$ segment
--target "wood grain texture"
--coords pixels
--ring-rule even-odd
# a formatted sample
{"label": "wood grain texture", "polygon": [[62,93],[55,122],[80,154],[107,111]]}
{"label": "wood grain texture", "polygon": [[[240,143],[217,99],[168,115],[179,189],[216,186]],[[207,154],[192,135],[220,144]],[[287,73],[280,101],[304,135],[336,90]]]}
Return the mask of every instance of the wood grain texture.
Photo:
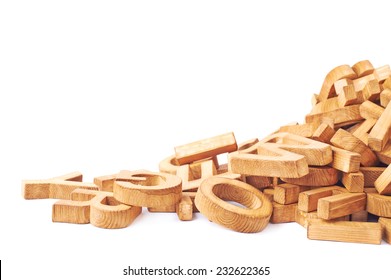
{"label": "wood grain texture", "polygon": [[174,153],[174,155],[172,155],[163,159],[159,164],[159,171],[161,172],[175,175],[180,164],[179,164]]}
{"label": "wood grain texture", "polygon": [[262,149],[263,145],[266,144],[272,143],[282,149],[287,151],[305,156],[306,160],[309,165],[318,166],[323,166],[329,164],[332,160],[332,151],[330,145],[309,139],[301,136],[282,132],[284,133],[279,133],[273,134],[261,140],[261,144],[259,144],[258,149],[259,154]]}
{"label": "wood grain texture", "polygon": [[359,153],[357,153],[349,151],[333,146],[331,146],[333,153],[333,160],[330,166],[334,168],[343,172],[349,173],[350,172],[358,172],[360,168],[361,156]]}
{"label": "wood grain texture", "polygon": [[369,60],[363,60],[358,62],[352,66],[353,71],[357,74],[357,78],[359,78],[373,73],[375,69],[374,68],[372,64]]}
{"label": "wood grain texture", "polygon": [[[308,228],[308,225],[314,220],[323,220],[319,218],[317,214],[317,211],[309,212],[302,211],[298,209],[297,209],[296,213],[295,222],[299,224],[305,228]],[[348,221],[350,220],[350,216],[348,215],[330,220],[331,221]]]}
{"label": "wood grain texture", "polygon": [[318,103],[314,106],[313,107],[310,113],[311,114],[315,114],[324,113],[328,112],[333,111],[340,108],[339,99],[338,97],[334,97],[325,100]]}
{"label": "wood grain texture", "polygon": [[286,132],[290,133],[304,137],[312,137],[313,134],[315,130],[315,128],[314,124],[310,123],[306,123],[304,124],[288,125],[280,127],[279,132]]}
{"label": "wood grain texture", "polygon": [[[380,97],[380,103],[382,107],[388,107],[386,106],[390,103],[391,97],[391,90],[390,88],[386,88],[381,92]],[[391,80],[390,78],[390,82],[391,84]]]}
{"label": "wood grain texture", "polygon": [[152,213],[176,213],[176,208],[177,204],[175,204],[166,206],[165,205],[154,207],[147,207],[148,211]]}
{"label": "wood grain texture", "polygon": [[350,217],[351,217],[350,219],[351,221],[362,222],[367,222],[368,220],[368,212],[365,210],[361,210],[363,211],[356,212],[351,214]]}
{"label": "wood grain texture", "polygon": [[[272,206],[269,200],[260,191],[249,185],[243,182],[224,178],[212,177],[203,181],[196,194],[195,203],[199,211],[211,221],[236,231],[249,233],[262,231],[267,225],[270,219],[272,212]],[[226,201],[233,201],[242,204],[245,208],[240,207],[232,204]]]}
{"label": "wood grain texture", "polygon": [[360,124],[358,124],[358,125],[352,134],[359,139],[366,145],[368,145],[368,142],[369,132],[373,127],[375,124],[377,120],[375,119],[367,119]]}
{"label": "wood grain texture", "polygon": [[330,144],[330,140],[333,136],[335,134],[335,130],[329,125],[325,123],[323,123],[319,125],[312,135],[312,139],[318,141],[325,143]]}
{"label": "wood grain texture", "polygon": [[[391,76],[388,77],[384,80],[382,84],[384,90],[385,89],[391,89]],[[386,106],[381,105],[384,107]]]}
{"label": "wood grain texture", "polygon": [[212,160],[208,160],[210,161],[205,161],[200,164],[200,168],[199,172],[196,173],[192,172],[190,165],[188,164],[183,165],[179,167],[176,173],[177,176],[181,178],[182,182],[182,190],[185,191],[196,191],[201,183],[204,179],[215,175],[217,174],[217,170]]}
{"label": "wood grain texture", "polygon": [[331,167],[326,166],[320,167],[315,167],[309,166],[309,173],[299,178],[281,178],[281,180],[285,182],[290,184],[294,184],[304,186],[320,187],[333,185],[337,183],[339,179],[339,172],[335,169]]}
{"label": "wood grain texture", "polygon": [[371,80],[372,80],[376,79],[379,83],[383,82],[391,75],[391,71],[389,65],[385,65],[383,66],[375,69],[373,73],[368,75],[363,76],[359,78],[353,80],[353,84],[355,88],[356,92],[362,91],[367,83]]}
{"label": "wood grain texture", "polygon": [[233,179],[240,180],[242,179],[242,175],[229,172],[222,173],[218,173],[213,160],[201,161],[197,173],[193,172],[195,168],[191,166],[193,165],[186,164],[179,167],[177,171],[176,175],[181,178],[182,182],[182,191],[186,192],[191,191],[197,191],[197,190],[204,179],[214,176]]}
{"label": "wood grain texture", "polygon": [[[192,178],[197,179],[202,177],[203,176],[209,176],[206,174],[212,174],[214,175],[218,173],[219,165],[217,157],[213,157],[201,160],[188,164],[189,165],[189,169],[192,175]],[[178,174],[178,169],[177,172]]]}
{"label": "wood grain texture", "polygon": [[280,204],[284,204],[284,205],[296,203],[298,202],[299,194],[304,191],[310,190],[312,188],[308,186],[302,186],[291,184],[279,184],[281,185],[277,185],[274,189],[274,201]]}
{"label": "wood grain texture", "polygon": [[317,94],[313,94],[311,98],[311,102],[312,106],[315,106],[318,102],[319,104],[319,98],[318,100],[319,95]]}
{"label": "wood grain texture", "polygon": [[391,104],[388,104],[384,111],[381,115],[369,134],[368,140],[368,144],[371,149],[375,151],[380,151],[384,148],[388,141],[391,135]]}
{"label": "wood grain texture", "polygon": [[357,104],[359,103],[358,96],[353,85],[348,85],[343,87],[342,92],[338,95],[337,99],[339,107],[340,108],[351,105]]}
{"label": "wood grain texture", "polygon": [[385,167],[361,167],[360,170],[364,177],[364,186],[367,187],[373,187],[375,186],[374,183],[383,172],[385,169]]}
{"label": "wood grain texture", "polygon": [[[24,199],[39,199],[58,198],[60,199],[69,197],[72,190],[70,190],[68,194],[64,194],[65,190],[61,193],[55,191],[54,187],[51,186],[59,181],[70,182],[82,182],[83,175],[78,171],[73,172],[43,180],[22,180],[22,195]],[[91,187],[90,183],[85,183],[86,186]],[[63,195],[60,197],[56,197],[56,195]]]}
{"label": "wood grain texture", "polygon": [[174,205],[182,198],[182,185],[181,180],[178,176],[166,173],[151,172],[145,170],[133,171],[134,181],[127,182],[119,181],[115,181],[113,189],[114,197],[123,204],[146,207],[157,207]]}
{"label": "wood grain texture", "polygon": [[266,143],[261,145],[263,146],[258,145],[258,150],[256,154],[244,153],[233,153],[229,154],[229,168],[233,173],[242,174],[249,176],[286,177],[300,177],[308,174],[308,166],[306,158],[302,155],[300,155],[284,150],[273,144]]}
{"label": "wood grain texture", "polygon": [[189,163],[218,155],[219,154],[232,152],[237,150],[237,145],[235,137],[232,132],[201,140],[187,144],[175,147],[175,155],[176,159],[180,165]]}
{"label": "wood grain texture", "polygon": [[274,202],[272,203],[273,207],[272,215],[270,219],[270,222],[275,224],[280,223],[284,223],[295,222],[296,219],[297,203],[285,205],[277,203],[278,202]]}
{"label": "wood grain texture", "polygon": [[384,147],[382,151],[378,152],[376,152],[376,154],[380,162],[381,161],[383,163],[388,165],[391,164],[391,141],[389,140],[385,147]]}
{"label": "wood grain texture", "polygon": [[96,227],[111,229],[128,227],[141,212],[141,208],[122,204],[115,200],[112,193],[106,192],[82,189],[77,189],[72,192],[71,200],[60,200],[53,205],[52,214],[52,218],[53,222],[61,222],[81,224],[90,223]]}
{"label": "wood grain texture", "polygon": [[275,189],[273,188],[267,188],[262,190],[263,193],[270,202],[273,202],[274,200],[274,193]]}
{"label": "wood grain texture", "polygon": [[381,88],[378,81],[375,79],[369,81],[368,82],[365,86],[362,92],[363,94],[364,99],[367,100],[374,102],[379,100],[380,98]]}
{"label": "wood grain texture", "polygon": [[391,196],[382,195],[374,192],[367,192],[367,205],[366,210],[370,213],[377,216],[391,218]]}
{"label": "wood grain texture", "polygon": [[335,126],[339,128],[348,125],[352,125],[364,119],[360,114],[359,110],[360,104],[355,104],[327,112],[314,114],[310,114],[306,115],[305,119],[306,123],[314,123],[319,125],[322,121],[323,118],[329,118],[333,119]]}
{"label": "wood grain texture", "polygon": [[326,76],[321,89],[319,93],[318,99],[319,101],[323,101],[331,97],[334,92],[334,88],[333,87],[334,83],[338,80],[346,78],[349,79],[353,79],[357,78],[357,75],[352,68],[348,65],[340,65],[331,70]]}
{"label": "wood grain texture", "polygon": [[318,202],[317,213],[318,211],[318,217],[324,219],[328,220],[337,218],[348,215],[360,211],[365,210],[366,206],[366,193],[342,193],[336,195],[320,198]]}
{"label": "wood grain texture", "polygon": [[196,206],[194,200],[195,202],[196,193],[198,192],[183,192],[182,195],[182,197],[185,196],[190,198],[192,202],[193,209],[193,213],[195,213],[199,212],[199,211]]}
{"label": "wood grain texture", "polygon": [[[353,83],[351,79],[341,79],[334,82],[334,89],[338,97],[339,97],[339,95],[343,94],[343,89],[348,86],[351,85],[353,85]],[[339,107],[343,107],[345,106],[341,106]],[[354,90],[354,85],[353,88]]]}
{"label": "wood grain texture", "polygon": [[311,221],[319,219],[319,218],[317,215],[317,211],[310,212],[302,211],[298,209],[297,209],[295,218],[295,222],[299,224],[305,228],[307,228]]}
{"label": "wood grain texture", "polygon": [[360,114],[363,118],[368,119],[373,119],[378,120],[384,111],[384,108],[378,105],[373,102],[367,100],[360,105]]}
{"label": "wood grain texture", "polygon": [[355,172],[353,173],[343,173],[342,175],[341,182],[350,193],[360,193],[364,192],[364,174],[361,172]]}
{"label": "wood grain texture", "polygon": [[245,178],[244,183],[245,181],[248,185],[249,184],[258,189],[262,189],[267,188],[272,186],[272,177],[258,176],[245,176]]}
{"label": "wood grain texture", "polygon": [[81,182],[83,181],[83,177],[82,173],[78,171],[74,171],[74,172],[67,173],[63,175],[58,176],[50,178],[49,180],[59,180],[68,181]]}
{"label": "wood grain texture", "polygon": [[383,232],[382,236],[383,240],[390,244],[391,244],[391,219],[382,217],[380,217],[378,221],[382,228],[382,232]]}
{"label": "wood grain texture", "polygon": [[179,220],[184,221],[191,221],[193,218],[193,202],[189,196],[185,196],[183,195],[181,199],[176,205],[176,212],[179,219]]}
{"label": "wood grain texture", "polygon": [[336,241],[345,242],[361,243],[372,244],[381,244],[382,232],[381,227],[379,223],[359,222],[337,221],[328,221],[312,220],[307,229],[307,236],[309,239],[318,240]]}
{"label": "wood grain texture", "polygon": [[259,142],[259,139],[257,138],[254,138],[247,140],[238,144],[238,151],[246,150],[247,149],[253,146]]}
{"label": "wood grain texture", "polygon": [[113,174],[109,175],[105,175],[96,177],[93,179],[94,184],[98,186],[99,190],[102,191],[112,192],[115,179],[116,179],[117,174]]}
{"label": "wood grain texture", "polygon": [[22,183],[22,191],[24,199],[69,199],[72,191],[78,188],[82,188],[94,190],[98,190],[98,188],[95,184],[91,183],[82,182],[74,181],[67,181],[61,180],[52,179],[48,180],[24,180]]}
{"label": "wood grain texture", "polygon": [[369,148],[359,139],[350,133],[343,129],[338,129],[330,141],[334,146],[350,151],[355,152],[361,155],[361,159],[360,161],[361,165],[366,166],[375,166],[377,163],[377,158],[375,153]]}
{"label": "wood grain texture", "polygon": [[374,185],[379,194],[391,194],[391,165],[388,166],[388,167],[384,169],[384,170],[376,180],[375,179]]}
{"label": "wood grain texture", "polygon": [[318,207],[318,203],[319,199],[337,194],[344,193],[348,191],[344,188],[337,186],[331,186],[329,187],[324,187],[302,192],[299,194],[298,203],[298,209],[301,211],[309,212],[316,211]]}

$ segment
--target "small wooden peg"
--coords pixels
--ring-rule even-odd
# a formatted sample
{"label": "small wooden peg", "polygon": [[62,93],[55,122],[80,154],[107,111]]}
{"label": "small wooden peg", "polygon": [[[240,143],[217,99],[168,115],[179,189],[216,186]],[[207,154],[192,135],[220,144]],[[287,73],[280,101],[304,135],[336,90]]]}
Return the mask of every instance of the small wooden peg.
{"label": "small wooden peg", "polygon": [[178,216],[179,220],[184,221],[189,221],[193,219],[193,203],[190,197],[188,196],[182,196],[181,200],[179,202],[176,206],[176,212]]}

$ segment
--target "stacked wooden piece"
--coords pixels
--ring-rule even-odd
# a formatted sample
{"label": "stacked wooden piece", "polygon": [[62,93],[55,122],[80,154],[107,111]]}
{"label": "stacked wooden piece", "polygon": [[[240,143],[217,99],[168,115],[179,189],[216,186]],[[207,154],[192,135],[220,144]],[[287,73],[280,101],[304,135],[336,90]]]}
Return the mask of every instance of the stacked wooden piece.
{"label": "stacked wooden piece", "polygon": [[[180,220],[192,220],[194,212],[200,212],[211,221],[240,232],[260,232],[270,223],[296,222],[306,228],[309,239],[380,244],[382,239],[391,242],[391,113],[391,71],[388,65],[375,69],[367,59],[352,66],[342,65],[335,68],[328,73],[319,93],[312,96],[313,107],[303,124],[292,124],[283,126],[276,132],[261,140],[253,138],[237,146],[233,132],[176,147],[173,155],[161,161],[159,165],[159,172],[122,170],[116,174],[96,177],[93,183],[82,183],[82,175],[77,172],[44,180],[23,181],[23,195],[25,199],[60,198],[53,206],[52,215],[54,222],[89,223],[102,228],[121,228],[129,226],[145,206],[151,212],[176,212]],[[228,164],[220,164],[217,157],[222,154],[228,154]]]}

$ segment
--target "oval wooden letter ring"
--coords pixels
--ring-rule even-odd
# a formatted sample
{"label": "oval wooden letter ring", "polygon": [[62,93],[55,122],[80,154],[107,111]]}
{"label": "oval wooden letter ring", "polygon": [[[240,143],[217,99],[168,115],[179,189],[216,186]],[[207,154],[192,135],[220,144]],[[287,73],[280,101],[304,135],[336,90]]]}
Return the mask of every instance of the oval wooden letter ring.
{"label": "oval wooden letter ring", "polygon": [[115,181],[113,188],[114,198],[124,204],[135,206],[148,207],[161,207],[175,205],[182,198],[182,184],[181,180],[178,176],[170,174],[145,171],[144,169],[139,171],[130,172],[132,178],[126,182],[124,181]]}
{"label": "oval wooden letter ring", "polygon": [[[210,220],[233,230],[240,232],[250,233],[262,231],[267,225],[272,213],[272,205],[268,199],[260,191],[248,184],[237,180],[217,177],[210,177],[202,183],[196,194],[195,203],[198,210]],[[240,207],[232,204],[226,201],[233,201],[241,204],[247,208]]]}

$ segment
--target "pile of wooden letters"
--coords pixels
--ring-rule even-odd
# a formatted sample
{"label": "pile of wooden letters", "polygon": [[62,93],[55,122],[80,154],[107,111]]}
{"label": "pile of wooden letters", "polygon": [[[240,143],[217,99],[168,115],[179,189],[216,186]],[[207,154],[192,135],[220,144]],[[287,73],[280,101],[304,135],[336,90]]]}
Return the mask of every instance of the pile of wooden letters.
{"label": "pile of wooden letters", "polygon": [[[159,172],[122,170],[116,174],[96,177],[93,183],[82,182],[82,174],[78,172],[43,180],[26,180],[22,183],[24,199],[41,199],[48,198],[61,199],[52,206],[52,221],[82,224],[90,223],[101,228],[121,228],[129,226],[145,206],[151,212],[176,212],[181,221],[193,220],[193,213],[199,211],[211,221],[239,232],[260,232],[270,223],[296,222],[306,228],[309,239],[380,244],[382,239],[391,243],[391,157],[391,71],[388,65],[376,68],[366,59],[352,66],[342,65],[335,68],[328,73],[319,93],[312,97],[312,111],[305,116],[305,122],[286,125],[264,139],[252,139],[238,145],[232,132],[176,147],[173,155],[161,161],[159,165]],[[227,163],[220,164],[217,156],[221,159],[221,154],[227,154]]]}

